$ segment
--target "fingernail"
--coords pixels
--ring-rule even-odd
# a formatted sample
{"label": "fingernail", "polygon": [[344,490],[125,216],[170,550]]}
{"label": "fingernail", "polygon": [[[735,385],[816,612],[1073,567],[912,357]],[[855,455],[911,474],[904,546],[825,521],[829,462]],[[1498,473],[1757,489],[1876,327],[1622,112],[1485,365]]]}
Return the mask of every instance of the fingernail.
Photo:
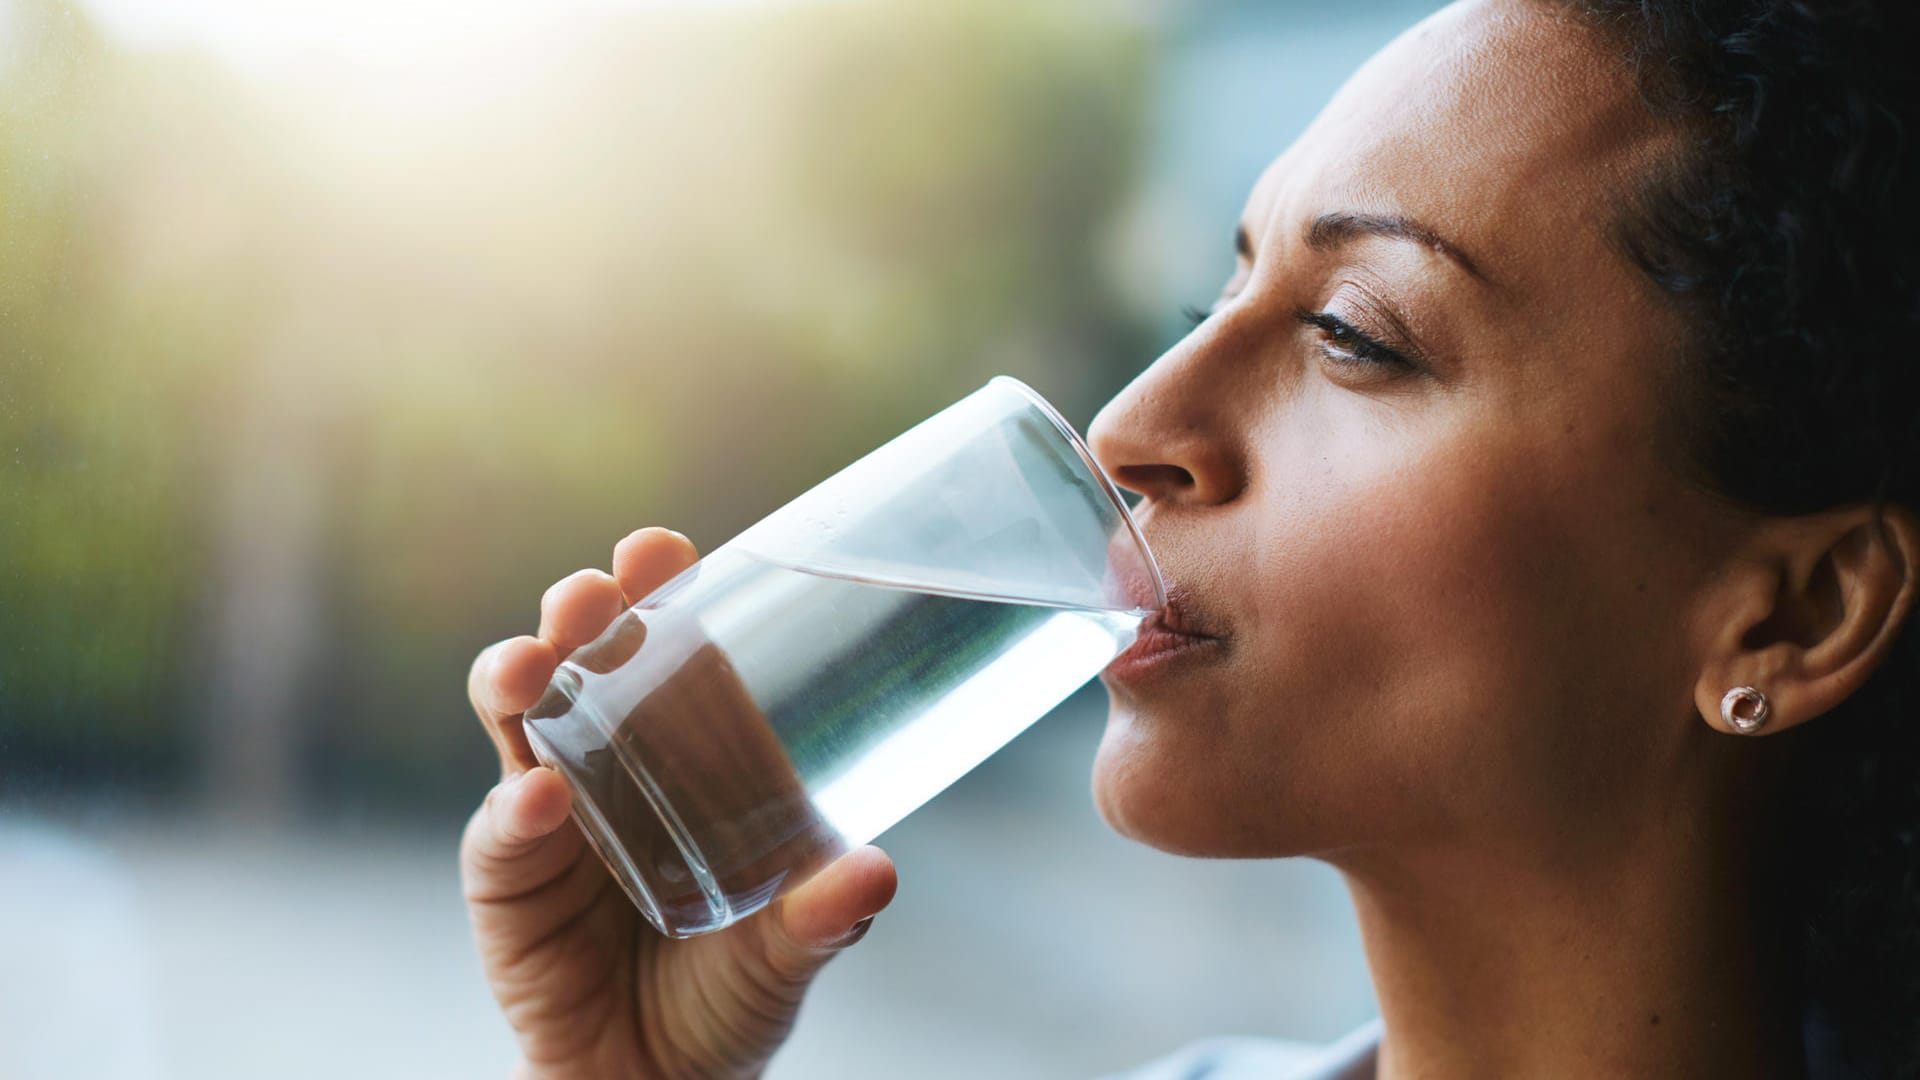
{"label": "fingernail", "polygon": [[868,933],[874,921],[874,916],[870,916],[852,925],[848,933],[835,943],[836,947],[843,948],[848,947],[860,941]]}

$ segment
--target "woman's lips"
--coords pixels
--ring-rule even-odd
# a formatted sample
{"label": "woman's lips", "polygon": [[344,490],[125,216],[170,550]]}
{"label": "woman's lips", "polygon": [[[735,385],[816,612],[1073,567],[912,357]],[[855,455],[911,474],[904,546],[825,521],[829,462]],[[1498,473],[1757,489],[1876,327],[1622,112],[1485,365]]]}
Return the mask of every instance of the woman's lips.
{"label": "woman's lips", "polygon": [[1199,629],[1181,608],[1178,597],[1171,597],[1168,606],[1148,617],[1141,626],[1134,642],[1108,665],[1102,676],[1120,683],[1135,683],[1212,652],[1221,644],[1221,639]]}

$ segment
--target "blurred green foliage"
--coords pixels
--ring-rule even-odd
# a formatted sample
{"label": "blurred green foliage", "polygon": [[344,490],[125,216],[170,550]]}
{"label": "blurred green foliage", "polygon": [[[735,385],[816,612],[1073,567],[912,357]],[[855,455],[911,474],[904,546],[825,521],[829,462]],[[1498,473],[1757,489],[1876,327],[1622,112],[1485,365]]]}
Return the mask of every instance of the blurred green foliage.
{"label": "blurred green foliage", "polygon": [[635,526],[666,523],[709,548],[824,475],[1000,371],[1027,378],[1079,422],[1149,357],[1152,329],[1119,299],[1103,252],[1138,169],[1149,59],[1142,32],[1097,3],[842,1],[723,11],[666,8],[581,24],[457,85],[362,85],[347,71],[244,77],[192,53],[121,50],[56,0],[21,0],[0,54],[0,748],[0,789],[18,798],[95,773],[162,792],[218,792],[232,773],[268,772],[270,799],[309,806],[470,799],[492,759],[462,696],[467,662],[488,641],[533,629],[543,587],[579,566],[607,564],[612,543]]}

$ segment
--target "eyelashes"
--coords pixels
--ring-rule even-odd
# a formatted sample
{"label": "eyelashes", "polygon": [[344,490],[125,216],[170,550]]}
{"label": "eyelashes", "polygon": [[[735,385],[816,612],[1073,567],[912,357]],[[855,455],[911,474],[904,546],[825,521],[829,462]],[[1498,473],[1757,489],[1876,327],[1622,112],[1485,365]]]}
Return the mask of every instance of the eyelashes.
{"label": "eyelashes", "polygon": [[1401,353],[1371,337],[1337,316],[1327,312],[1315,312],[1303,310],[1296,313],[1296,318],[1302,323],[1321,331],[1323,352],[1334,362],[1354,364],[1372,364],[1410,369],[1414,367]]}
{"label": "eyelashes", "polygon": [[[1416,366],[1398,351],[1361,331],[1343,319],[1329,312],[1320,312],[1302,309],[1294,315],[1299,322],[1319,332],[1321,350],[1332,362],[1356,365],[1378,365],[1412,370]],[[1180,313],[1194,328],[1210,319],[1213,312],[1188,303],[1180,308]]]}

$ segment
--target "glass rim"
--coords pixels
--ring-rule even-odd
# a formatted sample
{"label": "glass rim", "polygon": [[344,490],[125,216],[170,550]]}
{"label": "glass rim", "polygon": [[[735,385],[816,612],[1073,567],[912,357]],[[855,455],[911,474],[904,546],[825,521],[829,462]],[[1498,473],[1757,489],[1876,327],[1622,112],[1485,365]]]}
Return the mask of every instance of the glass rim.
{"label": "glass rim", "polygon": [[990,378],[988,386],[1003,384],[1020,394],[1055,427],[1079,456],[1095,478],[1129,532],[1135,548],[1147,569],[1154,595],[1154,611],[1165,609],[1168,601],[1166,587],[1155,557],[1116,484],[1099,463],[1080,434],[1049,401],[1022,380],[1005,374]]}

